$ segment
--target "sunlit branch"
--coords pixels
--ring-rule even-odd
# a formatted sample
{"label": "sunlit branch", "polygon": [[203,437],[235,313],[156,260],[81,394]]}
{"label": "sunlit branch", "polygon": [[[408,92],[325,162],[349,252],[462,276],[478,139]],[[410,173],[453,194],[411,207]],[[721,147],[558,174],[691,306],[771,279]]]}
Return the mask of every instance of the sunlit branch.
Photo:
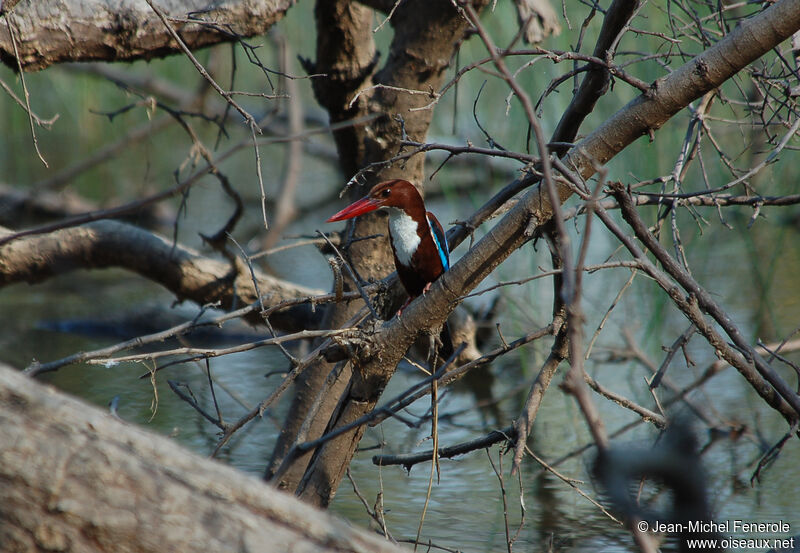
{"label": "sunlit branch", "polygon": [[211,358],[234,353],[238,353],[266,346],[277,345],[292,341],[319,338],[326,338],[336,336],[351,334],[356,329],[350,328],[342,328],[331,330],[308,330],[240,344],[226,348],[219,348],[215,349],[186,347],[160,351],[118,357],[98,358],[87,360],[88,364],[112,366],[119,363],[134,361],[138,362],[154,360],[169,356],[180,355],[188,355],[192,357],[182,361]]}

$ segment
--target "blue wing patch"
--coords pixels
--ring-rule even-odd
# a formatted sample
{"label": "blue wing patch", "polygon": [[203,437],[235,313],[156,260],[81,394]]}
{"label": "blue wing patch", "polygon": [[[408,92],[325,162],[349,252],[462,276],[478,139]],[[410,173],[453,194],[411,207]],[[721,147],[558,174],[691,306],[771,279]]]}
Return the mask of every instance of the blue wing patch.
{"label": "blue wing patch", "polygon": [[426,217],[441,261],[445,271],[449,269],[449,248],[446,236],[442,226],[437,219],[431,212],[427,212]]}

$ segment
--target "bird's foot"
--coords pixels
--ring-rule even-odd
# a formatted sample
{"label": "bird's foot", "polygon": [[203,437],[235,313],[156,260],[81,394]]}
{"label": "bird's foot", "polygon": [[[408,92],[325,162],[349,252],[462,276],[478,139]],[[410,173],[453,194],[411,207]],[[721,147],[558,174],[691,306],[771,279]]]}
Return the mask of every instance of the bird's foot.
{"label": "bird's foot", "polygon": [[430,289],[432,285],[432,282],[428,282],[425,286],[422,291],[422,295],[425,295]]}

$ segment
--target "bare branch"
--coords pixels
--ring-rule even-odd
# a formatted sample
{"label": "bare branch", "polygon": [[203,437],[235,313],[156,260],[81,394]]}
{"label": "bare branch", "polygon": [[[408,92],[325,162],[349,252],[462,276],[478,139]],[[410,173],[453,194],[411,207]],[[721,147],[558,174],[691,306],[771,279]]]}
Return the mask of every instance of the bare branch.
{"label": "bare branch", "polygon": [[[707,291],[700,286],[665,250],[644,224],[636,211],[628,200],[629,196],[621,185],[612,183],[611,188],[622,209],[623,217],[632,227],[637,236],[655,256],[672,278],[679,282],[690,295],[689,301],[682,300],[690,305],[695,304],[698,309],[709,314],[724,330],[745,358],[747,369],[743,370],[742,364],[735,365],[765,400],[772,406],[781,410],[784,415],[789,413],[779,407],[782,403],[781,398],[790,405],[795,413],[787,419],[791,424],[800,418],[800,397],[786,383],[764,360],[751,344],[745,340],[738,328],[732,323],[732,319],[727,315]],[[762,378],[757,377],[750,368],[751,363],[763,379],[771,384],[772,388],[765,387]],[[709,337],[706,330],[708,324],[703,324],[697,328]]]}
{"label": "bare branch", "polygon": [[[180,51],[180,47],[145,3],[131,1],[109,4],[100,0],[60,3],[47,0],[39,2],[26,2],[17,6],[8,17],[20,33],[19,59],[25,71],[40,70],[53,64],[68,61],[112,61],[146,59]],[[164,0],[158,3],[166,14],[194,14],[195,23],[179,24],[180,36],[191,49],[263,34],[281,17],[292,4],[290,0],[271,0],[255,3],[238,0],[229,0],[210,9],[206,0]],[[7,62],[13,49],[7,32],[0,30],[0,58]],[[204,21],[213,21],[216,29],[205,25]],[[229,31],[222,34],[219,29],[224,27]],[[70,32],[70,29],[81,29],[80,33]]]}
{"label": "bare branch", "polygon": [[[102,268],[114,266],[127,269],[159,283],[174,293],[181,300],[189,299],[201,305],[217,302],[224,308],[229,309],[248,305],[256,301],[257,295],[247,268],[242,266],[234,274],[229,263],[204,257],[197,252],[174,244],[160,236],[127,224],[114,221],[99,221],[78,227],[60,230],[46,235],[25,237],[0,246],[0,256],[3,260],[0,270],[0,287],[19,282],[35,283],[72,270]],[[288,298],[319,295],[319,291],[290,284],[270,276],[259,274],[259,287],[267,292],[270,305]],[[12,234],[6,230],[0,236]]]}

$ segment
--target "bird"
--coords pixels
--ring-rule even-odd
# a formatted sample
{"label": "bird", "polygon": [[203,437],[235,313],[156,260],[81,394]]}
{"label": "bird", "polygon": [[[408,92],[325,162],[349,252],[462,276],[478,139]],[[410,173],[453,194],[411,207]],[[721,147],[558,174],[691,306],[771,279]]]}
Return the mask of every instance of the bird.
{"label": "bird", "polygon": [[[379,209],[388,211],[388,223],[390,243],[398,276],[409,297],[397,314],[401,315],[406,306],[414,299],[426,293],[434,282],[450,267],[449,250],[446,235],[442,226],[434,214],[426,210],[423,199],[416,187],[407,180],[394,179],[381,182],[372,187],[368,194],[327,219],[327,223],[350,219]],[[446,322],[441,336],[444,347],[442,351],[443,356],[448,357],[452,352],[452,344]]]}

